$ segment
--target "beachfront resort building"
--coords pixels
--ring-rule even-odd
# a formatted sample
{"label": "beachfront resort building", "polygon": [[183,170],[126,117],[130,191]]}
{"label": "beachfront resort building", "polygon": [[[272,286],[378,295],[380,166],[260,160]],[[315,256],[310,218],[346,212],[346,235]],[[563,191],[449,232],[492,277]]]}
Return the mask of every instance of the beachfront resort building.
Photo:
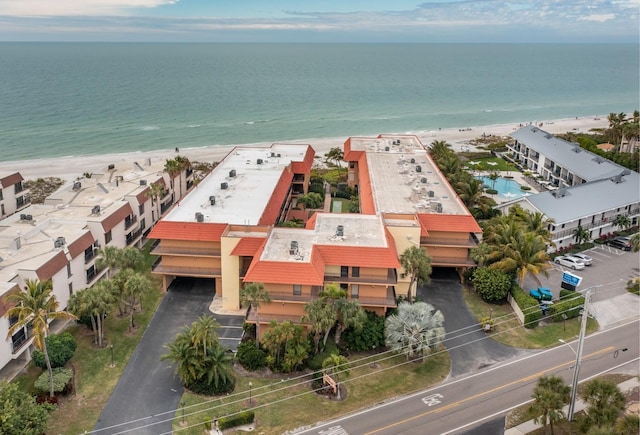
{"label": "beachfront resort building", "polygon": [[[106,269],[100,270],[96,264],[99,248],[109,246],[121,248],[128,246],[141,246],[152,227],[179,197],[181,188],[184,195],[192,177],[188,168],[172,176],[162,170],[165,162],[147,160],[141,163],[133,162],[106,166],[101,173],[87,174],[66,185],[45,199],[44,204],[30,205],[0,221],[0,337],[7,337],[9,327],[17,320],[4,317],[10,306],[6,296],[24,289],[26,280],[52,281],[53,291],[61,309],[66,307],[71,294],[91,286],[106,274]],[[24,327],[7,339],[0,340],[0,378],[9,378],[30,359],[32,341],[29,329]],[[13,175],[14,185],[22,181],[22,177]]]}
{"label": "beachfront resort building", "polygon": [[519,162],[525,169],[538,174],[542,186],[548,186],[549,190],[500,204],[496,207],[506,213],[513,204],[519,204],[522,208],[543,214],[555,222],[549,228],[556,249],[568,246],[575,242],[574,234],[578,227],[588,231],[591,239],[595,239],[619,229],[614,223],[617,216],[622,215],[627,216],[632,226],[637,226],[640,213],[640,176],[637,172],[627,169],[582,148],[577,144],[568,142],[554,136],[534,126],[526,126],[510,134],[515,140],[514,144],[508,146],[515,161]]}
{"label": "beachfront resort building", "polygon": [[[357,299],[364,308],[382,314],[396,305],[396,295],[407,294],[410,279],[400,265],[399,257],[408,247],[417,246],[427,251],[434,267],[455,268],[460,274],[473,264],[468,251],[475,246],[480,228],[429,156],[419,139],[414,136],[381,136],[369,138],[350,138],[344,144],[344,155],[348,165],[348,184],[359,191],[360,213],[329,213],[330,194],[325,198],[325,209],[312,214],[302,229],[277,226],[295,214],[297,196],[307,192],[314,151],[309,145],[276,145],[266,148],[235,148],[194,190],[157,224],[150,234],[158,243],[152,252],[160,257],[152,272],[161,275],[165,290],[174,279],[206,279],[213,295],[221,299],[222,309],[235,310],[240,309],[240,288],[247,283],[261,282],[270,295],[272,302],[260,304],[259,323],[265,327],[271,320],[289,320],[299,323],[306,303],[316,298],[327,284],[334,283],[346,291],[349,298]],[[259,321],[255,306],[247,312],[247,322]]]}
{"label": "beachfront resort building", "polygon": [[25,208],[30,205],[30,191],[26,186],[22,175],[18,172],[0,172],[0,219],[1,219]]}

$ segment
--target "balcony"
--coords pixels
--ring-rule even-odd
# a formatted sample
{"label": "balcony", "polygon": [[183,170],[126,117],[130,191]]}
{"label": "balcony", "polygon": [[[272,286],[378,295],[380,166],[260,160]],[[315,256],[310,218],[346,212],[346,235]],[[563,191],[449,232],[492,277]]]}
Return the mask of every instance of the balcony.
{"label": "balcony", "polygon": [[152,273],[169,275],[182,276],[205,277],[221,277],[221,268],[217,267],[198,267],[176,266],[164,266],[161,260],[153,265],[152,269]]}
{"label": "balcony", "polygon": [[365,297],[351,298],[356,300],[364,307],[370,306],[373,307],[396,307],[396,300],[395,287],[392,286],[387,288],[386,296],[382,297]]}
{"label": "balcony", "polygon": [[[261,312],[264,310],[264,305],[262,309],[259,313],[259,319],[261,324],[267,324],[274,320],[280,322],[288,320],[295,324],[302,324],[300,316],[288,315],[278,315]],[[251,307],[251,308],[247,314],[246,319],[247,323],[256,323],[257,318],[255,308]]]}
{"label": "balcony", "polygon": [[269,291],[269,295],[272,301],[276,301],[297,302],[301,302],[305,303],[318,298],[321,290],[322,292],[322,288],[317,286],[313,286],[311,290],[310,294],[294,295],[291,291],[290,293],[274,292]]}
{"label": "balcony", "polygon": [[97,249],[90,248],[86,250],[84,255],[85,263],[86,264],[92,261],[96,256]]}
{"label": "balcony", "polygon": [[125,230],[129,229],[132,226],[138,221],[137,216],[134,215],[130,215],[125,218]]}
{"label": "balcony", "polygon": [[471,258],[442,257],[432,256],[432,260],[431,262],[432,266],[449,267],[472,267],[477,265]]}
{"label": "balcony", "polygon": [[378,275],[371,275],[361,274],[357,277],[350,276],[330,275],[324,275],[324,281],[327,282],[343,283],[364,284],[397,284],[397,274],[395,269],[389,268],[385,277]]}
{"label": "balcony", "polygon": [[150,254],[157,255],[165,255],[188,256],[203,256],[220,257],[221,253],[221,249],[218,247],[183,247],[163,246],[161,243],[152,250]]}
{"label": "balcony", "polygon": [[188,167],[185,172],[187,178],[188,177],[192,175],[194,171],[192,167]]}
{"label": "balcony", "polygon": [[421,246],[455,247],[474,248],[478,245],[478,241],[474,234],[470,233],[469,237],[465,240],[457,239],[440,238],[432,237],[422,237],[420,241]]}
{"label": "balcony", "polygon": [[17,194],[21,192],[26,189],[25,185],[21,182],[19,182],[14,185],[15,187],[15,194]]}
{"label": "balcony", "polygon": [[126,235],[126,242],[127,246],[131,245],[132,244],[139,238],[142,233],[142,229],[137,229],[139,230],[133,231],[131,232]]}
{"label": "balcony", "polygon": [[161,214],[163,214],[172,206],[174,202],[173,199],[170,199],[169,201],[162,203],[160,208],[161,210]]}
{"label": "balcony", "polygon": [[18,331],[11,337],[12,353],[15,354],[17,353],[28,344],[30,339],[32,336],[32,329],[30,326],[26,328],[23,328]]}

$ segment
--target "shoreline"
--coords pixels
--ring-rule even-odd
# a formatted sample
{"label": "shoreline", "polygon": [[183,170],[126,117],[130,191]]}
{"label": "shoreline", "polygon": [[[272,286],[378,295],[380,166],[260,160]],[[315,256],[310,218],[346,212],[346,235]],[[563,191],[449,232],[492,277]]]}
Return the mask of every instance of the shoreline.
{"label": "shoreline", "polygon": [[[182,148],[177,152],[173,149],[146,151],[135,151],[124,153],[110,153],[95,155],[85,155],[0,162],[0,172],[20,172],[25,180],[49,177],[57,177],[69,182],[86,172],[97,172],[104,169],[110,164],[132,163],[137,160],[165,161],[178,155],[185,156],[195,162],[216,162],[221,160],[236,147],[260,147],[269,146],[274,143],[309,144],[315,149],[316,155],[321,157],[333,147],[342,147],[348,137],[342,138],[328,138],[306,139],[233,145],[211,145],[202,147]],[[523,126],[536,123],[541,129],[553,134],[558,134],[573,131],[586,133],[595,128],[608,128],[607,116],[594,116],[514,123],[487,125],[412,132],[388,133],[380,132],[364,137],[374,137],[380,134],[416,135],[426,147],[434,141],[447,141],[455,151],[461,151],[463,147],[468,147],[470,141],[488,135],[503,137]]]}

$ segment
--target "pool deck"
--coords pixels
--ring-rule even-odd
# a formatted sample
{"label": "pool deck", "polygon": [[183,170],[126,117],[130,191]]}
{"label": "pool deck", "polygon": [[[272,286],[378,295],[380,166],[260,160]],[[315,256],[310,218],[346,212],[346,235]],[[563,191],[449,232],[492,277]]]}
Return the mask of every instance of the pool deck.
{"label": "pool deck", "polygon": [[[532,189],[526,192],[528,193],[533,194],[539,193],[544,190],[543,186],[542,186],[531,181],[533,180],[526,178],[523,173],[516,171],[498,171],[498,174],[502,177],[509,177],[521,186],[528,186]],[[514,199],[515,198],[507,198],[500,196],[496,194],[486,194],[486,196],[490,197],[495,200],[497,204],[505,203]],[[488,176],[492,171],[473,171],[473,176]]]}

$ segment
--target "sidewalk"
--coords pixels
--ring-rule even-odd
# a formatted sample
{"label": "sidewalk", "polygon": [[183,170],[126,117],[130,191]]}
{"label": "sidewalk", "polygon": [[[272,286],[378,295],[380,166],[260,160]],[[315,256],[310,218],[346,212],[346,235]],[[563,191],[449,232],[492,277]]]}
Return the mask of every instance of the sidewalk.
{"label": "sidewalk", "polygon": [[[521,435],[530,433],[542,427],[542,425],[536,423],[532,420],[529,420],[515,427],[505,430],[504,435]],[[640,382],[637,376],[617,385],[619,389],[624,393],[640,386]],[[582,400],[578,399],[575,405],[575,413],[578,413],[586,408],[586,404]],[[568,405],[563,408],[564,415],[566,416],[568,411]]]}

